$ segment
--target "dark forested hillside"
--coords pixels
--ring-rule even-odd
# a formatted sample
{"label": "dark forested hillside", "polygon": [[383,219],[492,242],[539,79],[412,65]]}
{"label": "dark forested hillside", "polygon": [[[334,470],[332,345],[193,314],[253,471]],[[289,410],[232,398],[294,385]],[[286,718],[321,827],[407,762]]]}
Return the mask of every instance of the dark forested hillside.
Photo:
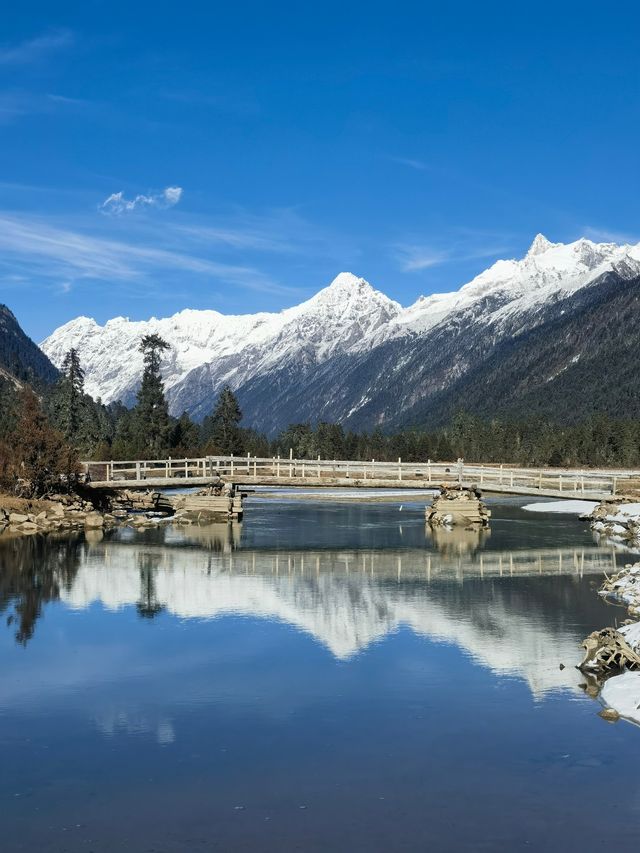
{"label": "dark forested hillside", "polygon": [[528,418],[542,417],[561,424],[581,423],[595,414],[605,414],[613,418],[640,418],[640,278],[625,280],[611,272],[595,287],[590,287],[546,310],[535,328],[498,343],[488,359],[481,361],[444,392],[416,404],[399,419],[403,425],[412,424],[435,426],[448,423],[455,412],[461,408],[483,417]]}
{"label": "dark forested hillside", "polygon": [[363,354],[340,356],[292,376],[290,369],[255,378],[237,390],[248,424],[272,434],[293,421],[336,421],[355,431],[379,428],[389,432],[407,427],[428,428],[445,425],[459,409],[491,418],[497,414],[509,418],[546,417],[557,423],[577,423],[599,413],[616,418],[640,417],[640,278],[628,278],[613,272],[567,298],[551,300],[526,317],[507,318],[498,325],[484,322],[478,308],[424,334],[393,340]]}
{"label": "dark forested hillside", "polygon": [[0,366],[18,379],[37,384],[49,384],[55,381],[59,375],[58,371],[35,343],[24,333],[12,312],[4,305],[0,305]]}

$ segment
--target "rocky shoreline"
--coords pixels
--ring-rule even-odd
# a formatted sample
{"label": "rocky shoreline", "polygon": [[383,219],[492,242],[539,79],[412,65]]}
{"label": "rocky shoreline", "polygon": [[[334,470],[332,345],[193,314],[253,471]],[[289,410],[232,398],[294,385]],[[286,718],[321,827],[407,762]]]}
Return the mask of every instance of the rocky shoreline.
{"label": "rocky shoreline", "polygon": [[19,536],[57,532],[86,530],[99,531],[119,526],[128,526],[136,528],[153,527],[168,521],[176,524],[187,525],[225,520],[224,513],[208,511],[206,507],[199,509],[177,506],[157,491],[135,491],[121,490],[107,495],[102,494],[97,500],[95,495],[52,495],[44,499],[24,499],[0,494],[0,536],[10,535]]}
{"label": "rocky shoreline", "polygon": [[19,500],[8,498],[0,500],[0,534],[22,535],[45,534],[52,532],[87,530],[102,530],[120,525],[149,526],[158,523],[161,519],[141,512],[134,515],[124,509],[113,508],[108,511],[99,510],[92,502],[75,496],[57,495],[44,500]]}
{"label": "rocky shoreline", "polygon": [[[594,678],[599,688],[599,697],[605,706],[603,713],[605,719],[615,721],[621,717],[640,725],[640,620],[640,562],[628,564],[619,572],[611,577],[606,577],[599,591],[599,595],[613,602],[626,605],[629,618],[621,625],[592,632],[582,643],[586,654],[579,668],[587,675]],[[610,542],[615,546],[636,550],[640,548],[640,502],[634,497],[610,499],[599,504],[589,517],[591,528],[599,540]]]}
{"label": "rocky shoreline", "polygon": [[625,498],[615,497],[602,502],[597,506],[589,517],[591,529],[599,537],[615,543],[625,544],[631,547],[640,547],[640,503],[635,497]]}

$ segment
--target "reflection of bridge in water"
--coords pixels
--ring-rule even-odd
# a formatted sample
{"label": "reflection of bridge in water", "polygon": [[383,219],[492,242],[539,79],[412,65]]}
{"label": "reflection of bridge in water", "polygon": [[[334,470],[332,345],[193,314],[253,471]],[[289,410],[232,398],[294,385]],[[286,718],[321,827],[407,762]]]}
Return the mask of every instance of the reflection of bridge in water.
{"label": "reflection of bridge in water", "polygon": [[223,573],[265,575],[359,574],[384,579],[420,580],[490,578],[543,575],[600,575],[617,571],[627,558],[613,550],[596,547],[578,547],[499,551],[481,550],[488,537],[487,531],[437,530],[429,532],[434,549],[318,549],[253,549],[240,547],[241,524],[212,524],[166,529],[161,541],[129,541],[110,540],[105,552],[105,564],[118,559],[119,549],[133,549],[156,557],[155,565],[166,569],[179,564]]}

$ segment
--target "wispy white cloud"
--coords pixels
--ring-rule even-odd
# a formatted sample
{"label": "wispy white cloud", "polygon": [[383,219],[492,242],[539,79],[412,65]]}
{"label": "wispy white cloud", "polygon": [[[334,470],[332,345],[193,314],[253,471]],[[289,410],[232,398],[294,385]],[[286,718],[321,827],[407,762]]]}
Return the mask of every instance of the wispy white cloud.
{"label": "wispy white cloud", "polygon": [[16,44],[0,46],[0,65],[21,65],[33,63],[41,60],[53,52],[69,47],[74,41],[74,34],[69,29],[56,29],[41,34],[33,38],[22,41]]}
{"label": "wispy white cloud", "polygon": [[0,92],[0,124],[6,124],[28,115],[49,114],[60,110],[84,107],[88,105],[88,101],[57,94],[44,94],[18,90]]}
{"label": "wispy white cloud", "polygon": [[410,239],[392,244],[391,251],[402,272],[415,272],[450,263],[469,261],[477,259],[496,257],[509,251],[509,241],[490,234],[464,229],[460,229],[446,241],[441,239],[428,242]]}
{"label": "wispy white cloud", "polygon": [[129,213],[141,208],[154,208],[165,209],[175,206],[181,200],[183,189],[177,186],[169,186],[160,192],[148,195],[140,194],[131,199],[126,199],[122,191],[113,193],[99,205],[99,210],[105,214],[118,215]]}
{"label": "wispy white cloud", "polygon": [[448,251],[434,249],[433,247],[427,246],[404,244],[397,244],[394,248],[395,256],[400,265],[401,271],[410,272],[417,271],[440,265],[445,263],[451,259],[451,255]]}
{"label": "wispy white cloud", "polygon": [[427,163],[423,162],[422,160],[403,157],[392,156],[389,158],[392,162],[420,171],[426,171],[430,168]]}
{"label": "wispy white cloud", "polygon": [[41,219],[0,212],[0,267],[8,274],[18,273],[34,280],[49,282],[57,288],[68,291],[77,281],[89,280],[106,287],[125,286],[131,296],[137,291],[151,292],[158,287],[158,278],[177,273],[189,274],[250,290],[273,294],[290,294],[296,290],[282,285],[260,270],[249,265],[226,263],[181,251],[96,236],[59,227]]}
{"label": "wispy white cloud", "polygon": [[609,242],[623,244],[635,244],[639,242],[640,238],[638,234],[634,235],[630,233],[598,227],[586,226],[582,230],[581,234],[588,239],[597,242]]}
{"label": "wispy white cloud", "polygon": [[278,208],[268,210],[260,214],[250,213],[244,210],[237,210],[222,217],[216,217],[205,222],[198,221],[179,224],[175,227],[183,235],[193,241],[207,247],[215,246],[229,251],[240,250],[247,252],[302,255],[306,258],[334,259],[340,263],[351,263],[359,253],[352,241],[343,234],[337,233],[308,221],[294,208]]}

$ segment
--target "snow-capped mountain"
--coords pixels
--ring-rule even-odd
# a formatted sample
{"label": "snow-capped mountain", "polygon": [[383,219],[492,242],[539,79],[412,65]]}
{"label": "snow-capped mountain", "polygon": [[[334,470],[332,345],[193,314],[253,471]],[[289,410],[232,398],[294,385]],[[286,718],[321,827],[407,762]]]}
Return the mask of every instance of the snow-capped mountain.
{"label": "snow-capped mountain", "polygon": [[264,313],[226,316],[214,310],[184,310],[168,318],[134,322],[120,316],[101,326],[92,318],[80,317],[57,329],[41,346],[54,364],[60,365],[66,352],[73,346],[79,350],[86,375],[86,389],[93,397],[101,397],[105,403],[120,399],[128,402],[132,400],[142,372],[142,357],[138,349],[141,336],[154,333],[161,335],[171,346],[163,367],[166,389],[171,390],[194,369],[210,364],[222,366],[215,385],[228,381],[236,387],[253,376],[290,362],[308,365],[326,360],[334,354],[360,350],[371,345],[374,335],[402,310],[400,305],[374,289],[364,279],[342,272],[332,283],[306,302],[278,313]]}
{"label": "snow-capped mountain", "polygon": [[640,245],[599,244],[583,238],[571,244],[552,243],[538,233],[524,259],[498,261],[455,292],[425,296],[405,309],[351,273],[343,273],[309,301],[275,314],[225,316],[215,311],[185,310],[169,318],[135,322],[119,317],[101,326],[89,318],[78,318],[55,331],[41,346],[54,364],[59,365],[70,346],[79,349],[87,378],[87,391],[107,402],[118,399],[131,403],[143,368],[138,346],[142,335],[157,332],[172,346],[163,368],[171,409],[176,415],[185,410],[200,418],[209,413],[220,385],[228,381],[238,391],[248,423],[272,433],[294,420],[339,420],[360,427],[400,421],[404,412],[446,392],[493,352],[498,345],[553,319],[560,310],[572,313],[571,302],[612,274],[624,283],[640,275]]}
{"label": "snow-capped mountain", "polygon": [[541,234],[537,234],[524,258],[520,260],[500,260],[455,292],[420,297],[416,303],[402,311],[391,324],[391,333],[401,335],[410,331],[422,333],[432,328],[453,314],[458,314],[482,302],[489,301],[493,310],[486,311],[484,318],[487,322],[526,313],[536,306],[557,297],[569,295],[588,284],[604,272],[621,267],[640,273],[640,245],[620,245],[613,243],[596,244],[584,238],[570,244],[552,243]]}

